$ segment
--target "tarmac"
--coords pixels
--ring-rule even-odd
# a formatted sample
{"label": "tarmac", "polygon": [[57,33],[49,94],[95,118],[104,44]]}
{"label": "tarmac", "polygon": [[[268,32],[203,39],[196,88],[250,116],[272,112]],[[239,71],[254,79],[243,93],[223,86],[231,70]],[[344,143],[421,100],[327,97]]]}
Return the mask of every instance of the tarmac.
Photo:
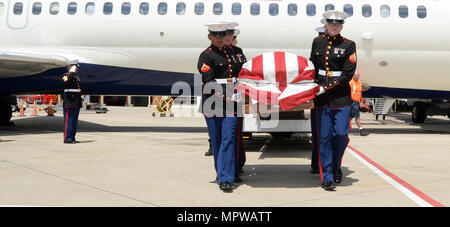
{"label": "tarmac", "polygon": [[311,145],[308,140],[297,138],[278,140],[267,134],[255,134],[252,139],[245,141],[247,160],[242,177],[243,182],[236,185],[232,193],[223,193],[216,183],[212,156],[203,156],[208,149],[206,124],[201,115],[179,116],[175,111],[175,117],[152,117],[152,109],[144,107],[108,107],[109,113],[81,112],[77,135],[78,144],[63,144],[63,118],[60,110],[51,118],[41,111],[35,116],[31,116],[31,107],[25,111],[25,117],[20,117],[15,112],[12,121],[16,126],[0,126],[0,206],[70,206],[203,207],[391,207],[450,206],[450,120],[446,117],[429,117],[424,124],[412,124],[410,113],[390,113],[385,120],[376,120],[372,113],[362,113],[363,126],[372,133],[362,138],[353,120],[353,130],[349,135],[350,143],[342,161],[344,180],[334,191],[325,191],[320,186],[320,174],[310,174]]}

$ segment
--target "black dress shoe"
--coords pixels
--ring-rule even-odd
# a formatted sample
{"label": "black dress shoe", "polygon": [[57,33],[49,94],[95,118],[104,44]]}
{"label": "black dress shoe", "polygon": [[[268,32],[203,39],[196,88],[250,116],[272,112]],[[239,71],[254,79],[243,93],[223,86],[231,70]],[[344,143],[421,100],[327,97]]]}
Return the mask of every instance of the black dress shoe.
{"label": "black dress shoe", "polygon": [[339,184],[343,183],[342,182],[342,172],[343,171],[339,170],[333,174],[334,178],[334,183]]}
{"label": "black dress shoe", "polygon": [[232,191],[233,189],[233,188],[232,184],[228,182],[223,182],[225,183],[221,183],[219,187],[221,190],[226,191]]}
{"label": "black dress shoe", "polygon": [[313,174],[319,174],[319,172],[320,174],[319,169],[314,169],[312,167],[310,173]]}
{"label": "black dress shoe", "polygon": [[72,141],[70,142],[63,142],[66,144],[76,144],[76,141]]}
{"label": "black dress shoe", "polygon": [[213,154],[212,153],[212,149],[210,148],[206,153],[205,151],[205,156],[212,156]]}
{"label": "black dress shoe", "polygon": [[335,186],[333,182],[328,182],[321,185],[321,187],[325,189],[327,191],[333,191],[335,188]]}
{"label": "black dress shoe", "polygon": [[233,182],[236,183],[241,183],[242,181],[242,179],[237,175],[236,175]]}

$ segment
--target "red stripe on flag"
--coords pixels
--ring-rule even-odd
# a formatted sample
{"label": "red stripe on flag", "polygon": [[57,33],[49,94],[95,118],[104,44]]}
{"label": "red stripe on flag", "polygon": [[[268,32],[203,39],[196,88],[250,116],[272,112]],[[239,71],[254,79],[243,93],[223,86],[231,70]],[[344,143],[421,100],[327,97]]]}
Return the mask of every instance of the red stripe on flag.
{"label": "red stripe on flag", "polygon": [[304,69],[308,67],[308,61],[306,58],[299,56],[297,56],[298,68],[298,74],[300,75],[290,83],[295,83],[304,80],[313,80],[314,78],[315,71],[313,70],[306,70]]}
{"label": "red stripe on flag", "polygon": [[263,76],[264,75],[263,66],[263,55],[259,55],[261,56],[258,56],[253,59],[252,60],[252,71],[255,75],[256,74]]}
{"label": "red stripe on flag", "polygon": [[242,68],[240,72],[239,77],[241,79],[245,79],[260,80],[264,80],[262,74],[258,74],[245,68]]}
{"label": "red stripe on flag", "polygon": [[298,71],[299,75],[301,74],[308,65],[308,63],[306,59],[307,58],[300,57],[302,56],[297,56],[298,67]]}
{"label": "red stripe on flag", "polygon": [[316,87],[300,93],[284,98],[279,101],[282,110],[288,110],[313,99],[318,92],[319,92],[320,88],[321,87],[317,86]]}
{"label": "red stripe on flag", "polygon": [[285,58],[285,52],[274,52],[275,65],[276,79],[278,89],[282,92],[284,91],[287,85],[286,65]]}
{"label": "red stripe on flag", "polygon": [[295,79],[290,83],[294,83],[305,80],[314,80],[315,70],[307,70],[303,71],[300,75],[299,73],[299,76]]}
{"label": "red stripe on flag", "polygon": [[[248,85],[241,83],[237,85],[235,89],[239,92],[256,100],[257,100],[262,103],[267,104],[276,104],[279,96],[279,94],[267,91],[263,91],[258,89],[256,89]],[[273,98],[274,102],[271,102]]]}

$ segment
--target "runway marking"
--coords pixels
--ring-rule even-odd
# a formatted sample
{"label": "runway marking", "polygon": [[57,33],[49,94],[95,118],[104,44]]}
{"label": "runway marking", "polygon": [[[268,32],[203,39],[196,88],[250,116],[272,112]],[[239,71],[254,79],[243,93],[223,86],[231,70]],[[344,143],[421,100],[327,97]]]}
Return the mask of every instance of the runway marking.
{"label": "runway marking", "polygon": [[349,144],[347,148],[350,153],[357,159],[382,178],[399,190],[408,197],[419,205],[423,207],[443,207],[445,206],[436,201],[422,192],[395,175],[384,168],[350,145]]}

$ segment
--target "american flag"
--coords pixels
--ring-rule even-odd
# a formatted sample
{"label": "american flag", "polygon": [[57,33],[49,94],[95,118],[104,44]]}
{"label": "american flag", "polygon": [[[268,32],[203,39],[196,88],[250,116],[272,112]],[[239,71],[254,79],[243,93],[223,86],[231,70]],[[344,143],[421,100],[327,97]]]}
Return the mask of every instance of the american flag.
{"label": "american flag", "polygon": [[299,105],[312,100],[319,91],[319,86],[314,81],[315,68],[312,62],[305,58],[288,52],[269,52],[256,57],[244,64],[239,75],[239,83],[236,88],[240,93],[245,95],[258,102],[273,105],[279,105],[282,110],[289,110]]}

